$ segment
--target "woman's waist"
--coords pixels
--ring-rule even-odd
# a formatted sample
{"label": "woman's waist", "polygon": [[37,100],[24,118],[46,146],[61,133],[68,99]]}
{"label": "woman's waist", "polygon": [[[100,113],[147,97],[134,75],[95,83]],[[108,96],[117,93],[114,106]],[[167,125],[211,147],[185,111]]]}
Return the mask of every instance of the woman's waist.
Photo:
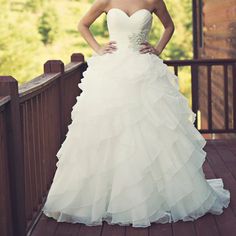
{"label": "woman's waist", "polygon": [[142,45],[140,44],[145,41],[135,41],[128,38],[124,38],[126,39],[111,39],[111,41],[115,41],[116,43],[115,45],[117,49],[117,51],[122,51],[126,50],[125,51],[129,50],[132,51],[136,51],[138,52]]}

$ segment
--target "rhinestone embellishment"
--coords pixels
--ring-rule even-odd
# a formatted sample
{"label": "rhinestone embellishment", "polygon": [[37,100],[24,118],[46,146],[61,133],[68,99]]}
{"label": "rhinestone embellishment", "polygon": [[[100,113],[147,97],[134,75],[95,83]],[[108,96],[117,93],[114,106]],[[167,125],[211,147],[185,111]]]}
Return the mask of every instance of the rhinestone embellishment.
{"label": "rhinestone embellishment", "polygon": [[129,37],[129,48],[133,48],[134,50],[138,50],[141,43],[146,41],[147,39],[149,29],[145,29],[140,32],[138,33],[133,33],[127,37]]}

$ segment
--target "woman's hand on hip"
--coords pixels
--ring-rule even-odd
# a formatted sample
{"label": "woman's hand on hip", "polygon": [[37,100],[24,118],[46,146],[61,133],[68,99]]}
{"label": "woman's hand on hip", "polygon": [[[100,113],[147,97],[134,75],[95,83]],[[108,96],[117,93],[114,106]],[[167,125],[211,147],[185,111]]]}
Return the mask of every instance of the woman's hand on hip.
{"label": "woman's hand on hip", "polygon": [[160,53],[158,49],[153,46],[148,42],[143,42],[142,44],[141,42],[141,47],[139,51],[141,52],[139,53],[148,53],[153,54],[158,56],[159,54],[160,56]]}
{"label": "woman's hand on hip", "polygon": [[100,56],[101,55],[108,53],[111,53],[117,49],[116,44],[115,46],[116,42],[117,41],[109,41],[109,42],[102,46],[101,46],[97,52]]}

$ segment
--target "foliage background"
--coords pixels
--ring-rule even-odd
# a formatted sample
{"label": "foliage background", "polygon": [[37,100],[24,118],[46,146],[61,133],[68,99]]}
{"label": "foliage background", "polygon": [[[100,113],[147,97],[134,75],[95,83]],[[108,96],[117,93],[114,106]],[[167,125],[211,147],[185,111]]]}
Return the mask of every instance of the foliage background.
{"label": "foliage background", "polygon": [[[77,30],[77,25],[81,17],[89,8],[94,0],[0,0],[1,11],[0,18],[0,75],[11,75],[17,79],[20,84],[26,82],[43,73],[43,64],[50,59],[61,59],[65,64],[69,63],[70,55],[75,52],[80,52],[85,55],[85,59],[92,55],[92,50],[81,36]],[[192,59],[192,23],[191,0],[165,0],[168,9],[174,21],[176,30],[170,41],[160,57],[163,59]],[[102,44],[108,41],[108,35],[105,14],[102,14],[93,24],[90,28],[99,43]],[[155,45],[163,32],[163,26],[157,17],[154,17],[153,22],[152,29],[150,33],[150,43]],[[181,91],[189,98],[190,90],[190,79],[188,69],[182,69],[179,74]]]}

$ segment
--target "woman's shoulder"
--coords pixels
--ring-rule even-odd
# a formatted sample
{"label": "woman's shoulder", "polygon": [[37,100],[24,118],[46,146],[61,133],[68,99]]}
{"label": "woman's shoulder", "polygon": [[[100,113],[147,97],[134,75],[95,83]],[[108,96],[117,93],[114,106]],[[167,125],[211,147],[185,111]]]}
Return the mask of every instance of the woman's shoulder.
{"label": "woman's shoulder", "polygon": [[160,7],[164,4],[164,0],[146,0],[146,2],[150,7],[154,9],[158,9]]}
{"label": "woman's shoulder", "polygon": [[95,0],[93,3],[92,8],[97,9],[101,9],[99,10],[105,11],[109,6],[111,2],[111,0]]}

